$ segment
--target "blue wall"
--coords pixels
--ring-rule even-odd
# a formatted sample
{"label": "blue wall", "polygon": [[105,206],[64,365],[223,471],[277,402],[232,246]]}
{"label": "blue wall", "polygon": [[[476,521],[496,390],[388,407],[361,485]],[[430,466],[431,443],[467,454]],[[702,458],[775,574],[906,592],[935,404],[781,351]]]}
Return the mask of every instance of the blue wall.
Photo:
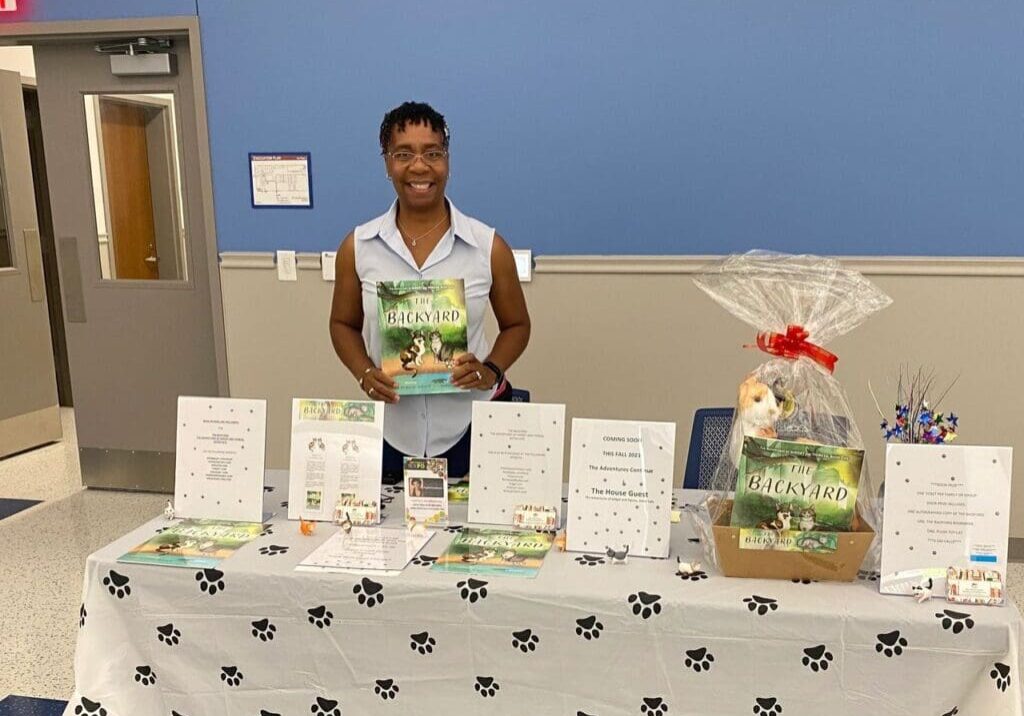
{"label": "blue wall", "polygon": [[[531,0],[501,3],[355,0],[288,3],[268,0],[198,0],[203,40],[220,250],[331,249],[356,224],[384,210],[393,196],[378,155],[377,130],[383,111],[409,98],[429,101],[446,114],[454,132],[451,195],[460,208],[498,227],[513,245],[549,254],[716,253],[758,247],[837,254],[1021,255],[1024,196],[1024,7],[1018,0],[824,3],[802,0],[762,2]],[[312,151],[315,210],[254,210],[249,206],[248,151]],[[143,7],[187,10],[190,3],[148,1]],[[62,6],[92,7],[81,0],[59,0]]]}
{"label": "blue wall", "polygon": [[197,0],[17,0],[21,21],[50,21],[95,20],[103,19],[197,15]]}

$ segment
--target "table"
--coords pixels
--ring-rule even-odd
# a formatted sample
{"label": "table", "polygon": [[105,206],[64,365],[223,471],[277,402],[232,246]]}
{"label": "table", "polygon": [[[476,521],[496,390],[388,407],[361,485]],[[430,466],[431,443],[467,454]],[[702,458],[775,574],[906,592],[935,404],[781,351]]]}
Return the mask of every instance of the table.
{"label": "table", "polygon": [[[166,522],[158,518],[92,555],[87,562],[76,664],[76,691],[65,714],[111,716],[364,716],[378,714],[467,714],[551,716],[808,715],[1021,716],[1021,618],[1016,606],[955,608],[941,599],[925,603],[877,594],[876,574],[864,573],[852,584],[731,579],[703,572],[684,578],[676,573],[675,555],[698,559],[699,548],[683,525],[673,525],[672,560],[630,559],[626,565],[611,565],[603,556],[552,552],[535,580],[509,577],[473,578],[428,570],[452,537],[441,531],[399,577],[296,573],[293,567],[337,528],[322,523],[314,537],[305,537],[286,519],[286,473],[268,472],[267,507],[278,512],[264,535],[211,571],[117,564],[117,557],[149,537]],[[386,487],[386,523],[401,523],[401,493]],[[465,505],[454,505],[453,517],[464,518]]]}

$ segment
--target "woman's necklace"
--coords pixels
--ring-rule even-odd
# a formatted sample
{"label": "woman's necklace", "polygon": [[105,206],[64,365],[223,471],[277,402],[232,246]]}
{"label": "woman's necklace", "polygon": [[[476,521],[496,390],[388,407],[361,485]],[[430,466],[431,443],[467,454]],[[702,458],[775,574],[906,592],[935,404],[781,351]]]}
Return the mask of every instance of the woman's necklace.
{"label": "woman's necklace", "polygon": [[[449,218],[447,212],[435,225],[419,236],[411,238],[407,238],[412,247],[416,247],[418,241],[424,238],[430,234],[439,226]],[[396,219],[396,223],[403,235],[403,236],[408,237],[409,232],[402,226],[401,222]]]}

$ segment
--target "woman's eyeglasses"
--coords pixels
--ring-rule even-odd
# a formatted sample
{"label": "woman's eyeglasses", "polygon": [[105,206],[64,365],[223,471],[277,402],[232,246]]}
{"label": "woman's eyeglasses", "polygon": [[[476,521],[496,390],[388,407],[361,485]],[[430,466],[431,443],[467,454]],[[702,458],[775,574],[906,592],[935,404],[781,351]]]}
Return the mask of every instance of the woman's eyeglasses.
{"label": "woman's eyeglasses", "polygon": [[403,151],[387,152],[386,155],[399,165],[407,165],[412,164],[417,157],[421,158],[427,165],[433,165],[441,163],[447,158],[448,154],[447,150],[438,149],[434,149],[421,153],[416,153],[408,151]]}

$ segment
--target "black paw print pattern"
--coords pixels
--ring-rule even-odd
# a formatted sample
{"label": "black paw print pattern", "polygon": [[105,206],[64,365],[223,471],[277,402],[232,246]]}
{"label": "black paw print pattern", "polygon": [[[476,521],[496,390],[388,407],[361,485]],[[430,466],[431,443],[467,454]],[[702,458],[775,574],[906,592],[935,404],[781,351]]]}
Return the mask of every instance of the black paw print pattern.
{"label": "black paw print pattern", "polygon": [[364,576],[359,583],[353,586],[353,592],[357,597],[358,604],[371,608],[384,602],[383,584],[375,582]]}
{"label": "black paw print pattern", "polygon": [[169,646],[174,646],[178,645],[181,637],[181,632],[171,622],[165,625],[157,627],[158,639],[160,642]]}
{"label": "black paw print pattern", "polygon": [[603,624],[599,621],[595,615],[591,615],[583,618],[576,619],[576,634],[581,637],[587,640],[599,639],[604,628]]}
{"label": "black paw print pattern", "polygon": [[287,508],[289,506],[289,502],[287,500],[280,502],[280,506],[283,508]]}
{"label": "black paw print pattern", "polygon": [[582,566],[592,567],[595,566],[605,564],[605,559],[601,556],[586,554],[575,557],[574,561]]}
{"label": "black paw print pattern", "polygon": [[697,582],[708,579],[708,575],[702,570],[697,570],[692,572],[676,572],[677,576],[684,581],[688,581]]}
{"label": "black paw print pattern", "polygon": [[644,716],[665,716],[668,712],[668,706],[664,701],[662,697],[644,697],[641,704],[640,713]]}
{"label": "black paw print pattern", "polygon": [[995,681],[996,688],[1003,693],[1011,685],[1010,667],[1006,664],[997,662],[993,664],[993,668],[990,673],[990,677]]}
{"label": "black paw print pattern", "polygon": [[757,697],[752,711],[755,716],[780,716],[783,711],[782,705],[778,703],[777,697]]}
{"label": "black paw print pattern", "polygon": [[123,599],[131,594],[131,588],[129,582],[129,577],[110,570],[107,575],[102,581],[103,585],[107,587],[108,592],[119,599]]}
{"label": "black paw print pattern", "polygon": [[143,686],[151,686],[156,682],[157,678],[155,673],[150,666],[147,665],[143,666],[137,666],[135,671],[134,680]]}
{"label": "black paw print pattern", "polygon": [[880,574],[878,571],[860,570],[857,576],[858,580],[863,581],[876,582],[880,579]]}
{"label": "black paw print pattern", "polygon": [[661,613],[660,595],[647,593],[642,590],[628,596],[628,602],[631,606],[631,610],[633,614],[641,617],[646,620],[653,616]]}
{"label": "black paw print pattern", "polygon": [[268,492],[266,493],[272,492],[276,489],[274,488],[276,487],[268,485],[264,485],[264,492]]}
{"label": "black paw print pattern", "polygon": [[418,555],[412,559],[411,563],[416,566],[421,566],[428,567],[432,565],[436,562],[437,558],[436,556]]}
{"label": "black paw print pattern", "polygon": [[463,529],[463,525],[453,524],[444,527],[444,531],[450,533],[455,533],[459,532]]}
{"label": "black paw print pattern", "polygon": [[753,595],[742,600],[747,606],[748,610],[755,613],[760,616],[764,616],[779,609],[777,600],[773,598],[763,597],[757,595]]}
{"label": "black paw print pattern", "polygon": [[685,651],[685,665],[696,673],[700,673],[709,671],[715,659],[705,646],[697,649]]}
{"label": "black paw print pattern", "polygon": [[436,640],[426,631],[418,633],[410,634],[410,646],[412,650],[417,652],[422,655],[431,654],[437,644]]}
{"label": "black paw print pattern", "polygon": [[224,573],[219,570],[213,569],[202,569],[196,573],[195,578],[199,585],[201,591],[212,596],[225,589],[225,584],[223,580]]}
{"label": "black paw print pattern", "polygon": [[82,697],[79,704],[75,708],[74,712],[76,716],[107,716],[107,710],[103,708],[101,703],[92,701],[86,698]]}
{"label": "black paw print pattern", "polygon": [[476,603],[478,600],[486,598],[488,592],[486,588],[488,582],[470,577],[469,579],[457,582],[456,586],[462,599],[471,603]]}
{"label": "black paw print pattern", "polygon": [[[268,710],[261,709],[260,712],[260,716],[280,716],[282,715],[277,713],[266,711]],[[174,712],[172,712],[172,716],[173,716]]]}
{"label": "black paw print pattern", "polygon": [[878,642],[875,646],[876,652],[883,654],[888,658],[901,655],[908,644],[907,640],[902,637],[899,630],[889,632],[876,635]]}
{"label": "black paw print pattern", "polygon": [[385,679],[381,680],[375,680],[375,686],[374,690],[376,694],[386,701],[397,697],[399,690],[398,686],[393,679]]}
{"label": "black paw print pattern", "polygon": [[524,653],[529,653],[535,651],[539,643],[539,637],[533,633],[530,628],[519,631],[512,632],[512,646]]}
{"label": "black paw print pattern", "polygon": [[479,695],[485,698],[494,697],[500,688],[498,683],[492,676],[477,676],[474,688]]}
{"label": "black paw print pattern", "polygon": [[959,707],[955,707],[951,710],[946,712],[941,716],[957,716],[959,713]]}
{"label": "black paw print pattern", "polygon": [[237,666],[222,666],[220,677],[223,682],[232,687],[237,687],[241,683],[245,676],[239,671]]}
{"label": "black paw print pattern", "polygon": [[87,617],[87,611],[83,602],[80,607],[80,613],[79,611],[80,621],[80,628],[84,627],[85,622]]}
{"label": "black paw print pattern", "polygon": [[327,609],[325,605],[321,605],[307,610],[308,618],[309,623],[321,629],[330,627],[334,616],[332,612]]}
{"label": "black paw print pattern", "polygon": [[273,544],[268,546],[260,547],[258,551],[260,555],[267,556],[275,556],[288,553],[289,549],[289,546],[275,545]]}
{"label": "black paw print pattern", "polygon": [[955,634],[959,634],[966,629],[972,629],[975,623],[970,614],[946,609],[934,615],[938,618],[943,629],[951,631]]}
{"label": "black paw print pattern", "polygon": [[802,664],[813,672],[826,671],[834,658],[833,654],[827,650],[826,645],[823,644],[806,648],[803,651]]}
{"label": "black paw print pattern", "polygon": [[253,637],[265,642],[274,640],[277,629],[275,625],[269,622],[268,618],[263,619],[251,622],[251,633]]}
{"label": "black paw print pattern", "polygon": [[263,537],[273,535],[274,531],[272,525],[266,525],[261,532],[259,536]]}
{"label": "black paw print pattern", "polygon": [[800,578],[798,579],[791,579],[791,582],[795,584],[805,585],[809,585],[818,581],[804,578]]}
{"label": "black paw print pattern", "polygon": [[320,697],[316,697],[315,701],[312,705],[310,710],[313,716],[341,716],[341,710],[339,707],[338,701],[327,699]]}

